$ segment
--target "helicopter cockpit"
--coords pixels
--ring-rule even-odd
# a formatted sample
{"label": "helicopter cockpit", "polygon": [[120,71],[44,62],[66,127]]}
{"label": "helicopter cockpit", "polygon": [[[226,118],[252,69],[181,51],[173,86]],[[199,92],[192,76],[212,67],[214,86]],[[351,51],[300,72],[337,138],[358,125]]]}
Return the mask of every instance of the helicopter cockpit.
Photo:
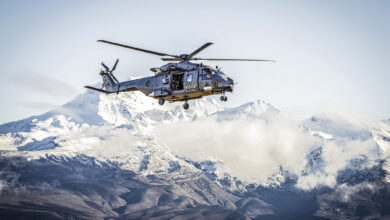
{"label": "helicopter cockpit", "polygon": [[202,71],[202,80],[207,80],[213,78],[219,74],[219,73],[216,69],[208,68],[203,68]]}

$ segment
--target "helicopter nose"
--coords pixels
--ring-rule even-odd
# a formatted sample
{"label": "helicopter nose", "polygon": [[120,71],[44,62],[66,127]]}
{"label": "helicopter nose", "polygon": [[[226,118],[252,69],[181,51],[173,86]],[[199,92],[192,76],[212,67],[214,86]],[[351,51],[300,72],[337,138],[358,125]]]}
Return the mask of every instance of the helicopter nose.
{"label": "helicopter nose", "polygon": [[231,92],[233,91],[234,87],[234,85],[233,84],[229,84],[227,88],[226,87],[226,91]]}
{"label": "helicopter nose", "polygon": [[226,90],[230,92],[232,92],[234,89],[234,83],[233,79],[229,78],[227,79],[228,83],[228,86]]}

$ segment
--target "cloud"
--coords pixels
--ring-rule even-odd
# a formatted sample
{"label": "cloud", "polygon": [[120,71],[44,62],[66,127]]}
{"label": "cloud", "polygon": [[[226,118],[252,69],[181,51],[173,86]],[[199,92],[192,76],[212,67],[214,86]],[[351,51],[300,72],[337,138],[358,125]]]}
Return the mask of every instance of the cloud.
{"label": "cloud", "polygon": [[[319,186],[335,186],[338,173],[350,165],[351,160],[364,155],[367,159],[363,166],[370,167],[375,164],[378,157],[378,149],[376,143],[371,139],[365,141],[345,139],[325,140],[319,137],[311,136],[298,122],[281,117],[266,118],[268,120],[252,119],[240,119],[225,121],[219,121],[211,117],[192,121],[157,125],[154,131],[157,137],[176,154],[194,160],[220,160],[233,175],[246,180],[256,179],[264,182],[270,177],[280,171],[280,166],[298,176],[297,187],[305,190],[309,190]],[[313,165],[315,170],[308,169],[310,159],[310,152],[321,147],[321,159],[323,163]]]}
{"label": "cloud", "polygon": [[28,89],[47,94],[55,96],[59,96],[58,95],[66,97],[69,93],[76,93],[76,90],[72,87],[63,82],[53,78],[44,75],[36,74],[27,74],[22,76],[20,75],[8,75],[7,77],[12,81],[17,84],[18,84],[26,89]]}
{"label": "cloud", "polygon": [[[377,165],[377,161],[378,155],[377,146],[375,142],[371,140],[363,141],[356,141],[358,140],[341,142],[332,140],[334,141],[328,141],[323,143],[322,150],[322,159],[324,162],[324,166],[319,169],[319,171],[303,175],[300,175],[296,186],[304,190],[309,190],[315,188],[319,186],[327,186],[332,187],[336,186],[337,182],[337,177],[340,171],[348,167],[358,169],[366,168],[370,168],[375,165]],[[358,158],[362,159],[363,156],[365,158],[364,163],[359,164],[355,164],[355,166],[361,166],[359,167],[354,167],[351,165],[351,161]]]}
{"label": "cloud", "polygon": [[196,160],[215,159],[221,160],[226,167],[233,172],[236,176],[247,179],[256,178],[264,181],[278,170],[281,165],[288,167],[292,172],[299,173],[305,166],[304,160],[309,149],[316,146],[317,139],[311,136],[303,131],[296,122],[279,118],[275,118],[270,121],[243,119],[219,122],[211,117],[189,122],[181,122],[174,124],[157,126],[155,130],[156,135],[169,147],[177,154],[183,156]]}
{"label": "cloud", "polygon": [[359,197],[359,193],[363,192],[364,191],[366,195],[371,195],[379,191],[379,190],[383,187],[374,183],[365,182],[353,186],[349,186],[345,184],[343,184],[339,185],[334,188],[335,189],[334,193],[329,194],[325,194],[320,200],[320,202],[325,199],[327,202],[332,201],[353,202],[354,198]]}
{"label": "cloud", "polygon": [[81,133],[79,130],[75,130],[66,134],[57,137],[56,142],[62,150],[77,152],[82,152],[92,156],[100,155],[109,156],[109,157],[118,155],[118,152],[122,152],[123,155],[127,154],[132,153],[137,150],[137,147],[141,145],[144,141],[144,139],[134,134],[134,131],[130,131],[125,128],[116,128],[112,126],[90,126],[84,125],[87,127],[83,127]]}

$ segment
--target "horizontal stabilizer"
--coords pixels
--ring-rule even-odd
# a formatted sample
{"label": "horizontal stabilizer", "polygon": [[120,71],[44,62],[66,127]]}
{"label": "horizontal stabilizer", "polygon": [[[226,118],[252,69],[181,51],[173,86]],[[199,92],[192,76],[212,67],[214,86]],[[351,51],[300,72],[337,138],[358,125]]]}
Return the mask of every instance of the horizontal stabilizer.
{"label": "horizontal stabilizer", "polygon": [[102,93],[109,94],[110,92],[104,90],[89,86],[83,86],[86,88],[97,91]]}

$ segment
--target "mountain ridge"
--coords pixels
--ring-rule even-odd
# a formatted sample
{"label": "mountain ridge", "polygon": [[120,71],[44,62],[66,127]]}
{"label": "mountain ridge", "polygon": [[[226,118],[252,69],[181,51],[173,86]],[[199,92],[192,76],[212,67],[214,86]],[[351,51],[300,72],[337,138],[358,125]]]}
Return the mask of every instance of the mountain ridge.
{"label": "mountain ridge", "polygon": [[[282,216],[288,211],[276,204],[282,198],[292,202],[285,203],[303,215],[314,217],[335,217],[335,212],[324,209],[331,203],[320,204],[321,201],[334,201],[329,197],[341,187],[353,191],[349,197],[371,187],[371,194],[376,195],[377,189],[388,190],[388,169],[387,161],[390,144],[390,124],[358,118],[336,117],[318,114],[301,122],[291,119],[269,103],[259,100],[233,108],[224,108],[212,99],[203,99],[190,102],[191,109],[184,111],[179,103],[169,103],[161,107],[153,100],[137,92],[115,95],[101,95],[90,91],[78,96],[72,101],[52,111],[25,119],[0,125],[0,153],[5,165],[13,162],[6,158],[26,158],[25,165],[34,167],[34,161],[40,161],[44,164],[53,164],[61,169],[78,169],[74,164],[83,164],[86,173],[77,174],[88,180],[88,170],[98,168],[100,163],[116,172],[130,172],[149,187],[157,180],[169,185],[195,181],[200,178],[207,188],[189,184],[182,193],[173,188],[159,197],[189,200],[176,195],[190,195],[195,196],[188,209],[183,206],[181,211],[170,211],[157,203],[145,206],[148,202],[142,200],[134,207],[127,200],[127,208],[112,207],[98,216],[150,216],[162,209],[169,214],[160,216],[202,215],[233,216],[240,218],[254,218],[262,216]],[[5,176],[0,185],[8,186],[25,180],[13,176],[41,175],[33,172],[28,174],[16,169],[19,174]],[[310,211],[303,211],[293,203],[306,204],[305,196],[319,204]],[[212,193],[205,197],[202,190],[216,190],[223,194],[235,195],[224,202],[209,202],[220,200],[218,194]],[[72,175],[61,178],[57,176],[62,186],[54,184],[53,190],[64,189]],[[15,193],[16,187],[1,187],[2,199],[5,193]],[[88,210],[93,209],[101,211],[104,207],[91,204],[81,206]],[[132,198],[135,194],[114,193],[119,198]],[[211,214],[210,206],[224,207]],[[153,198],[153,191],[145,191],[144,196]],[[376,208],[368,213],[387,214]],[[5,201],[0,199],[0,206],[9,207]],[[0,173],[11,172],[6,165]],[[95,183],[100,187],[102,180],[94,179]],[[191,194],[191,186],[198,191]],[[66,190],[69,195],[74,193],[70,190]],[[343,209],[346,214],[352,211]],[[130,187],[124,183],[121,187]],[[128,210],[137,210],[131,214]],[[292,195],[298,196],[295,200]]]}

